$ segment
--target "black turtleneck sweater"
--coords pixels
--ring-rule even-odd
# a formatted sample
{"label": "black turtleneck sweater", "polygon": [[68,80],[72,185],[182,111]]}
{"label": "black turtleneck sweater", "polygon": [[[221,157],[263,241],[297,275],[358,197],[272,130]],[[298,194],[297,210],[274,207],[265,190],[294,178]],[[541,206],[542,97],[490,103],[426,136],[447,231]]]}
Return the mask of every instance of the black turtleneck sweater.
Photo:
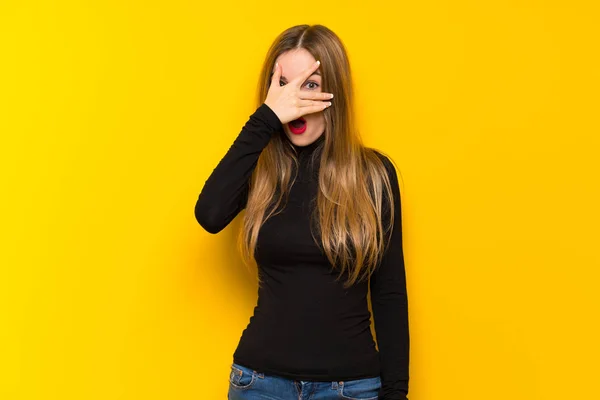
{"label": "black turtleneck sweater", "polygon": [[[283,211],[269,218],[260,229],[255,256],[263,284],[258,290],[257,304],[233,356],[234,362],[262,372],[296,380],[337,381],[381,376],[382,384],[379,399],[404,400],[408,392],[409,368],[408,306],[402,240],[399,184],[394,166],[389,159],[378,152],[387,169],[393,186],[396,211],[391,243],[382,261],[368,282],[357,283],[349,289],[343,289],[344,278],[335,283],[338,271],[331,269],[331,264],[312,238],[309,223],[310,208],[318,190],[318,159],[309,164],[310,158],[318,158],[324,143],[324,134],[307,146],[293,145],[298,152],[299,164],[298,175],[291,188],[290,197]],[[261,152],[274,134],[285,135],[279,118],[264,102],[250,117],[230,148],[206,181],[195,206],[195,216],[200,225],[209,233],[217,233],[224,229],[246,205],[249,180]],[[378,348],[371,333],[367,295],[369,286]],[[319,239],[320,232],[314,232]]]}

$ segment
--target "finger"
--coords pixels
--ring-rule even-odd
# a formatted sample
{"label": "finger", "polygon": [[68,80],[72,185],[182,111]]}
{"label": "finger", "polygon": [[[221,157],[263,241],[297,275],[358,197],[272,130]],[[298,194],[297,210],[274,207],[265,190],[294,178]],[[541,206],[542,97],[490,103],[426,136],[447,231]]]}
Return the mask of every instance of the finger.
{"label": "finger", "polygon": [[322,100],[327,100],[332,98],[334,94],[325,92],[303,91],[298,92],[298,97],[301,99]]}
{"label": "finger", "polygon": [[295,80],[293,81],[299,88],[302,83],[312,75],[320,65],[319,61],[314,62],[310,67],[305,70],[297,77],[296,76]]}
{"label": "finger", "polygon": [[281,75],[281,68],[277,62],[272,73],[271,82],[272,85],[275,85],[276,88],[279,84],[280,79]]}
{"label": "finger", "polygon": [[312,106],[306,107],[307,113],[307,114],[319,112],[324,110],[330,106],[330,103],[324,102],[320,102],[320,104]]}
{"label": "finger", "polygon": [[306,107],[315,107],[322,109],[327,107],[331,105],[331,102],[327,101],[323,101],[305,100],[300,100],[297,102],[297,106],[305,108]]}

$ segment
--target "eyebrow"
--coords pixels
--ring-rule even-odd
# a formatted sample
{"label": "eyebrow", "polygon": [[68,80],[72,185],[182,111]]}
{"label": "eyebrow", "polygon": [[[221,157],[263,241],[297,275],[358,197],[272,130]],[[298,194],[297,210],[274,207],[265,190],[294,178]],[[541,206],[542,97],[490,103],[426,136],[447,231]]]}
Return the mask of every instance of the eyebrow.
{"label": "eyebrow", "polygon": [[[313,72],[309,78],[313,76],[314,75],[322,76],[321,75],[321,74],[319,70],[315,70],[317,71]],[[286,77],[282,76],[281,75],[281,79],[287,81],[288,79]],[[275,72],[271,72],[270,76],[272,77],[274,73]]]}

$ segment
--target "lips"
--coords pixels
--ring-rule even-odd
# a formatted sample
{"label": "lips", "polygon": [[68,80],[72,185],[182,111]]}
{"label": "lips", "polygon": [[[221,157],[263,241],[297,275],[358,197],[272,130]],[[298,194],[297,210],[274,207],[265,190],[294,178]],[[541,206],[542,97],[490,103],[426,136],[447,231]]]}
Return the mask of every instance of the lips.
{"label": "lips", "polygon": [[307,125],[306,120],[302,117],[301,117],[297,119],[289,122],[288,126],[291,132],[295,134],[301,134],[305,132],[307,127]]}

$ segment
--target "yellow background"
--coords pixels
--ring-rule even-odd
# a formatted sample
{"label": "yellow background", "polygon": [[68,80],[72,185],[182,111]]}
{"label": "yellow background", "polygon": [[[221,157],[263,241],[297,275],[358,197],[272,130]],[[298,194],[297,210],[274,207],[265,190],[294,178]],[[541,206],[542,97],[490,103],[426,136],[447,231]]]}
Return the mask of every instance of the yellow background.
{"label": "yellow background", "polygon": [[299,23],[323,23],[340,35],[349,50],[356,86],[360,127],[367,145],[385,150],[397,161],[402,178],[404,228],[411,329],[410,400],[598,399],[600,278],[599,234],[600,214],[598,10],[593,1],[416,1],[323,2],[81,1],[5,1],[0,2],[0,107],[2,207],[2,239],[0,289],[0,399],[225,399],[232,354],[256,302],[256,280],[232,250],[239,218],[216,237],[204,232],[194,219],[193,208],[203,184],[251,114],[259,68],[268,47],[278,32]]}

